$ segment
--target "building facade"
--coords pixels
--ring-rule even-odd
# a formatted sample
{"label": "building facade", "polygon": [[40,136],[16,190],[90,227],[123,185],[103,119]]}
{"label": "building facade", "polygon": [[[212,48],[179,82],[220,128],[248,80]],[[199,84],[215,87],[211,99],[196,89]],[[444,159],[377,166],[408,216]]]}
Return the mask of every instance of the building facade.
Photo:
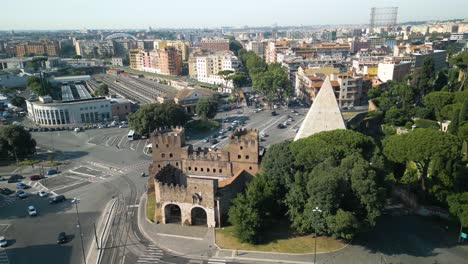
{"label": "building facade", "polygon": [[200,48],[203,50],[205,50],[213,52],[224,52],[229,51],[229,41],[228,39],[220,38],[222,39],[217,38],[213,39],[204,38],[206,39],[202,39],[201,42]]}
{"label": "building facade", "polygon": [[76,55],[84,57],[111,57],[115,54],[114,43],[112,40],[105,40],[101,41],[93,40],[75,40],[74,43]]}
{"label": "building facade", "polygon": [[390,80],[397,81],[401,81],[403,80],[405,75],[410,73],[411,69],[411,63],[379,63],[378,68],[378,72],[377,76],[382,82],[386,82]]}
{"label": "building facade", "polygon": [[214,84],[221,84],[227,87],[232,88],[234,83],[230,80],[225,80],[222,75],[217,74],[221,71],[229,70],[235,72],[239,66],[238,57],[234,56],[232,52],[228,52],[224,53],[218,53],[200,56],[196,58],[196,64],[197,80],[203,82]]}
{"label": "building facade", "polygon": [[43,41],[39,42],[27,42],[21,43],[16,45],[15,50],[16,48],[16,56],[19,57],[23,57],[27,55],[41,55],[54,56],[58,56],[60,51],[59,44],[57,41]]}
{"label": "building facade", "polygon": [[173,223],[188,225],[200,225],[213,227],[221,221],[221,216],[226,214],[231,200],[243,189],[246,181],[258,172],[259,164],[259,149],[258,130],[236,130],[229,139],[228,145],[222,149],[207,149],[195,148],[185,143],[185,129],[180,127],[160,128],[154,131],[151,136],[152,146],[152,161],[149,167],[150,178],[149,182],[148,195],[155,195],[156,201],[155,220],[164,224]]}

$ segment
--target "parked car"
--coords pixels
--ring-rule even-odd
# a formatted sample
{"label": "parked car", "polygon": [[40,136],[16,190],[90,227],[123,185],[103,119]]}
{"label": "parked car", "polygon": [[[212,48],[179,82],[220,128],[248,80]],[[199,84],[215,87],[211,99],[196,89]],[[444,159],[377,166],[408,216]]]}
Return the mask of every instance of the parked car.
{"label": "parked car", "polygon": [[6,247],[8,244],[8,242],[4,236],[0,236],[0,247]]}
{"label": "parked car", "polygon": [[61,195],[57,195],[59,196],[56,196],[50,199],[49,202],[51,204],[59,203],[65,201],[66,197],[65,199],[65,196]]}
{"label": "parked car", "polygon": [[57,242],[58,244],[62,244],[67,242],[67,237],[65,232],[60,232],[58,235]]}
{"label": "parked car", "polygon": [[119,125],[119,128],[126,128],[129,126],[126,124],[123,124]]}
{"label": "parked car", "polygon": [[0,176],[0,181],[5,181],[7,179],[2,176]]}
{"label": "parked car", "polygon": [[44,176],[40,175],[32,175],[31,177],[30,175],[30,180],[34,181],[39,180],[45,178]]}
{"label": "parked car", "polygon": [[17,183],[16,186],[18,189],[27,189],[31,187],[21,182],[19,183]]}
{"label": "parked car", "polygon": [[211,143],[213,144],[217,144],[219,141],[217,139],[213,138],[212,140],[211,138]]}
{"label": "parked car", "polygon": [[28,194],[21,190],[17,190],[16,192],[16,196],[22,199],[27,198]]}
{"label": "parked car", "polygon": [[203,139],[204,144],[205,143],[208,143],[209,142],[209,138],[207,138]]}
{"label": "parked car", "polygon": [[272,111],[271,114],[272,116],[276,116],[277,115],[276,111]]}
{"label": "parked car", "polygon": [[20,175],[14,174],[13,176],[12,174],[8,180],[8,183],[13,183],[18,182],[22,179],[24,178],[24,177]]}
{"label": "parked car", "polygon": [[37,212],[34,206],[28,206],[28,209],[27,209],[29,216],[37,216]]}
{"label": "parked car", "polygon": [[8,188],[1,188],[0,191],[1,194],[5,195],[9,195],[13,193],[14,193],[14,191]]}
{"label": "parked car", "polygon": [[51,169],[46,171],[46,175],[54,175],[58,173],[58,171],[54,169]]}
{"label": "parked car", "polygon": [[284,124],[279,124],[278,123],[277,128],[282,129],[286,127]]}
{"label": "parked car", "polygon": [[45,197],[49,195],[50,194],[44,191],[39,191],[38,194],[40,197]]}

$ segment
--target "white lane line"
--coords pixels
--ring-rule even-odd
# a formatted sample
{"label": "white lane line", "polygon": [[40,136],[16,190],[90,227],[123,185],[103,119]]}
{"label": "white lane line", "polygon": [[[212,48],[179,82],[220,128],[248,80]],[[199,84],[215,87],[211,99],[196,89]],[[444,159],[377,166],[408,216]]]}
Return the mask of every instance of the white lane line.
{"label": "white lane line", "polygon": [[114,137],[109,137],[105,144],[106,146],[110,146],[109,143]]}
{"label": "white lane line", "polygon": [[126,140],[126,137],[122,137],[122,138],[119,142],[118,147],[121,148],[122,148],[122,142],[125,138]]}
{"label": "white lane line", "polygon": [[203,238],[193,237],[186,236],[174,235],[160,233],[156,233],[157,235],[162,236],[172,237],[186,239],[199,240],[203,240]]}
{"label": "white lane line", "polygon": [[143,140],[139,140],[135,149],[138,150],[139,146],[142,141]]}
{"label": "white lane line", "polygon": [[132,146],[134,146],[134,142],[132,142],[130,146],[131,151],[132,150],[134,150],[136,149]]}

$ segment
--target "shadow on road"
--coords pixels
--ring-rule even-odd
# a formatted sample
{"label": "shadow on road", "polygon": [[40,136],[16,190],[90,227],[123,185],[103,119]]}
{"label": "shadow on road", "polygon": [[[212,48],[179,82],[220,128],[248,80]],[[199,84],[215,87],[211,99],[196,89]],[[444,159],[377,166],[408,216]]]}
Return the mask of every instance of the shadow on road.
{"label": "shadow on road", "polygon": [[[398,255],[403,254],[418,257],[428,257],[437,255],[436,249],[449,249],[457,246],[457,227],[441,221],[436,221],[434,218],[411,215],[405,215],[401,216],[384,216],[379,219],[378,223],[373,230],[360,236],[351,243],[357,246],[361,246],[373,253],[382,253],[386,255]],[[449,232],[444,228],[449,225]]]}
{"label": "shadow on road", "polygon": [[42,263],[54,264],[58,264],[71,263],[72,247],[54,244],[49,244],[43,245],[30,246],[19,248],[6,248],[7,253],[10,263],[19,264]]}
{"label": "shadow on road", "polygon": [[50,160],[51,158],[56,161],[59,161],[71,159],[75,159],[83,157],[89,154],[88,152],[82,151],[64,151],[54,150],[56,151],[47,152],[43,152],[36,155],[36,158],[42,160]]}

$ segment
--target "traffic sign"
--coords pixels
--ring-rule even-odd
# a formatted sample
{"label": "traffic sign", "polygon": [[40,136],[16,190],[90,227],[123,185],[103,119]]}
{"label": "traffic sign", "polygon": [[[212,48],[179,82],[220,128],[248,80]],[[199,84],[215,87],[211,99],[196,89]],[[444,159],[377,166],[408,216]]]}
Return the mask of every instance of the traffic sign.
{"label": "traffic sign", "polygon": [[463,231],[460,235],[461,238],[466,239],[468,238],[468,237],[467,233],[463,233]]}

